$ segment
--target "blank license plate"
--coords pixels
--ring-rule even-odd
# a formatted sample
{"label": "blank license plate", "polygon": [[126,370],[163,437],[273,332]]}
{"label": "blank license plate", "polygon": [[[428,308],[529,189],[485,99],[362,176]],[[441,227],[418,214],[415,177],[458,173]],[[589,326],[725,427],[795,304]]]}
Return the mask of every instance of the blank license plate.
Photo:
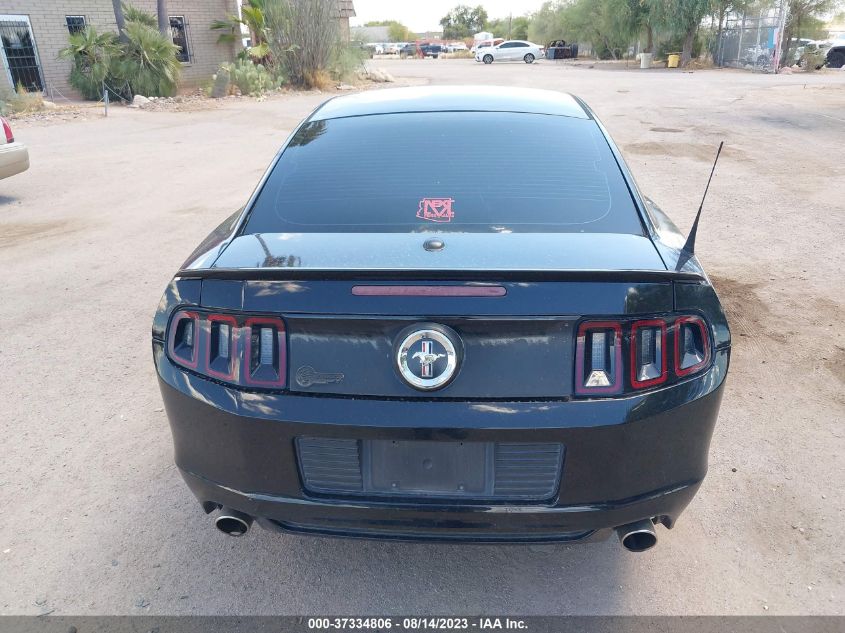
{"label": "blank license plate", "polygon": [[363,456],[364,488],[379,494],[419,494],[443,496],[484,496],[492,493],[494,448],[493,443],[481,442],[453,442],[369,440],[363,442]]}

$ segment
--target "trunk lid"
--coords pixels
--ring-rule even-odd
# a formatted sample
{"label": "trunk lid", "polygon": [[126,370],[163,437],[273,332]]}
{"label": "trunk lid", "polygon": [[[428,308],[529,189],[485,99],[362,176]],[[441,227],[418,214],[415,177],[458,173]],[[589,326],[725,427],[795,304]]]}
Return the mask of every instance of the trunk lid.
{"label": "trunk lid", "polygon": [[[285,233],[240,235],[231,242],[213,264],[214,269],[272,269],[277,268],[315,270],[470,271],[557,271],[642,270],[665,271],[666,267],[650,239],[641,235],[606,233],[432,233]],[[425,243],[432,238],[443,242],[442,249],[426,250]]]}

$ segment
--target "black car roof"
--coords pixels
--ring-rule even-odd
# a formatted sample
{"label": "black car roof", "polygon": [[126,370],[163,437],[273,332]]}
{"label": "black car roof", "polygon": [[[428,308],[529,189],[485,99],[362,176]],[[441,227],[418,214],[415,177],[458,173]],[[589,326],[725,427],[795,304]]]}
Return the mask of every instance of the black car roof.
{"label": "black car roof", "polygon": [[311,121],[357,116],[419,112],[463,111],[470,112],[513,112],[562,116],[585,119],[593,118],[578,99],[569,94],[548,90],[524,88],[489,86],[433,86],[429,87],[411,87],[368,91],[332,99],[323,104],[311,117]]}

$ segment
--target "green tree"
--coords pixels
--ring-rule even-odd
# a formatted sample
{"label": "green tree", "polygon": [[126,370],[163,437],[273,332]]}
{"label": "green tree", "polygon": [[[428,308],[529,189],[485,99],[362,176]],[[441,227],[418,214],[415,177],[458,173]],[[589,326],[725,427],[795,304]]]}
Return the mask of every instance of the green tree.
{"label": "green tree", "polygon": [[455,39],[471,37],[475,33],[483,30],[488,20],[488,16],[486,10],[480,5],[473,8],[466,5],[458,5],[440,20],[440,24],[443,28],[443,36],[447,39]]}
{"label": "green tree", "polygon": [[694,40],[702,20],[709,13],[711,6],[711,0],[646,0],[646,5],[656,21],[682,36],[681,67],[686,66],[691,59]]}
{"label": "green tree", "polygon": [[787,8],[788,14],[783,35],[780,65],[792,65],[788,62],[791,46],[792,37],[800,37],[803,30],[810,26],[814,26],[813,20],[832,12],[840,2],[836,0],[787,0]]}
{"label": "green tree", "polygon": [[414,38],[414,34],[403,24],[395,20],[384,20],[380,21],[371,21],[366,23],[365,26],[388,26],[388,37],[391,42],[403,42],[415,39]]}
{"label": "green tree", "polygon": [[489,21],[484,27],[485,30],[493,33],[494,37],[500,37],[508,39],[528,40],[530,19],[528,16],[505,17]]}
{"label": "green tree", "polygon": [[590,43],[594,51],[599,57],[616,59],[627,51],[632,43],[640,36],[646,26],[650,26],[651,14],[648,6],[641,0],[571,0],[566,2],[547,2],[535,13],[531,17],[527,32],[531,40],[543,43],[562,38],[570,42]]}

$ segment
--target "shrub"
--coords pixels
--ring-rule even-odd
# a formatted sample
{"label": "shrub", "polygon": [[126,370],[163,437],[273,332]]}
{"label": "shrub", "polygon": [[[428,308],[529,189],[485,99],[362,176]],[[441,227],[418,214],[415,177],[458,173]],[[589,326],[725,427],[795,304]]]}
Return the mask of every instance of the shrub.
{"label": "shrub", "polygon": [[826,53],[819,50],[805,50],[798,64],[807,72],[814,72],[825,64],[826,60]]}
{"label": "shrub", "polygon": [[70,77],[70,84],[87,99],[97,100],[103,96],[103,83],[113,84],[113,63],[120,52],[115,35],[110,33],[99,34],[94,26],[89,26],[71,35],[69,41],[69,46],[58,53],[61,58],[68,59],[73,62]]}
{"label": "shrub", "polygon": [[127,22],[125,32],[128,41],[121,48],[121,53],[114,66],[114,75],[130,86],[133,94],[140,94],[146,96],[170,96],[175,94],[181,71],[181,65],[176,56],[179,49],[171,40],[154,28],[138,22]]}
{"label": "shrub", "polygon": [[254,96],[259,96],[269,91],[277,89],[287,82],[283,72],[278,71],[272,72],[263,65],[246,60],[239,60],[233,63],[221,65],[221,70],[228,73],[231,81],[242,93]]}
{"label": "shrub", "polygon": [[329,90],[335,83],[330,73],[324,69],[306,70],[303,78],[302,85],[310,89],[323,90]]}
{"label": "shrub", "polygon": [[17,91],[13,91],[8,87],[4,85],[0,86],[0,115],[16,114],[21,113],[34,112],[43,109],[44,103],[42,93],[38,91],[32,92],[28,92],[20,82],[17,87]]}
{"label": "shrub", "polygon": [[69,37],[69,46],[59,52],[59,57],[73,61],[69,83],[87,99],[98,100],[102,98],[104,85],[108,88],[114,97],[129,99],[135,94],[147,96],[169,96],[175,93],[181,71],[181,65],[176,56],[179,48],[155,28],[136,20],[127,20],[125,30],[127,40],[124,44],[112,33],[99,34],[92,25]]}
{"label": "shrub", "polygon": [[127,3],[122,3],[125,22],[134,22],[146,25],[152,28],[158,28],[157,16],[137,8]]}
{"label": "shrub", "polygon": [[338,46],[331,61],[329,70],[332,77],[337,80],[342,81],[349,81],[354,78],[356,71],[360,70],[367,56],[361,47],[343,46]]}
{"label": "shrub", "polygon": [[265,0],[264,15],[268,32],[268,45],[274,59],[283,64],[290,79],[294,84],[315,87],[326,80],[326,72],[330,66],[339,42],[338,21],[335,17],[336,3],[323,0]]}

